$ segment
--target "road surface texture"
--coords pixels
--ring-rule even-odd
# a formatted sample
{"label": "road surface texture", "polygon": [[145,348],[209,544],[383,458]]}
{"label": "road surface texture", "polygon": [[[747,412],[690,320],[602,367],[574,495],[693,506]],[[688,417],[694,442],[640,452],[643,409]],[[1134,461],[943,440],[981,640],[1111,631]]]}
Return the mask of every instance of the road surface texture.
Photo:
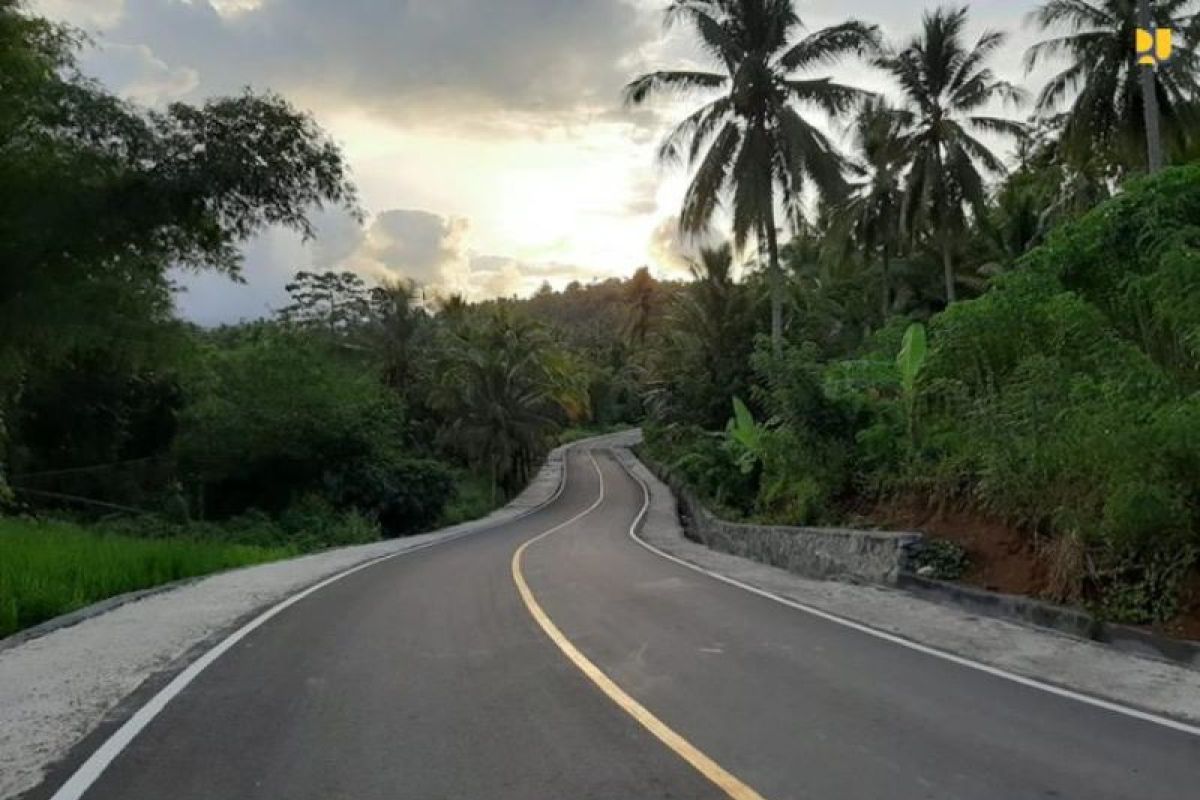
{"label": "road surface texture", "polygon": [[484,533],[379,563],[307,596],[250,633],[199,674],[123,749],[82,796],[93,800],[440,799],[816,798],[828,800],[1194,798],[1200,783],[1200,737],[1045,692],[890,643],[733,587],[659,557],[633,542],[628,531],[643,507],[644,491],[606,450],[575,449],[568,454],[565,488],[559,498],[532,515]]}

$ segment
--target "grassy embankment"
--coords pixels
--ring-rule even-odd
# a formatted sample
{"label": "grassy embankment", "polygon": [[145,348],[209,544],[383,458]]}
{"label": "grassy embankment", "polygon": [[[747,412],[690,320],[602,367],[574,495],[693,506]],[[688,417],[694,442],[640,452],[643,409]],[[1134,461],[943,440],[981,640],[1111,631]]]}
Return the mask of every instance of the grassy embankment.
{"label": "grassy embankment", "polygon": [[[114,596],[237,567],[254,565],[333,547],[367,543],[382,538],[378,526],[357,514],[338,514],[322,506],[307,508],[302,504],[277,521],[254,513],[223,524],[197,523],[179,527],[150,516],[91,526],[62,521],[38,521],[20,518],[0,518],[0,638],[53,618]],[[431,529],[446,527],[485,516],[505,501],[499,496],[494,501],[488,479],[464,471],[456,476],[456,493]]]}
{"label": "grassy embankment", "polygon": [[237,567],[251,565],[284,558],[294,553],[293,548],[254,546],[185,538],[151,539],[96,532],[66,522],[40,522],[14,518],[0,520],[0,638],[112,596]]}

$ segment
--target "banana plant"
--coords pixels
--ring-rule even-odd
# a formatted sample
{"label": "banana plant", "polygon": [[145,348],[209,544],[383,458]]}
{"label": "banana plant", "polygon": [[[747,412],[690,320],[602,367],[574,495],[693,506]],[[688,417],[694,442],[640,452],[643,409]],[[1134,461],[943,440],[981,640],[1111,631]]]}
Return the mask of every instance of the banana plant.
{"label": "banana plant", "polygon": [[744,474],[750,474],[762,459],[766,428],[755,421],[752,413],[741,399],[734,397],[733,402],[734,415],[728,422],[726,432],[729,446],[734,453],[739,467]]}
{"label": "banana plant", "polygon": [[914,323],[907,329],[896,362],[900,375],[907,415],[910,443],[915,440],[915,410],[917,381],[925,364],[927,355],[927,338],[925,326],[919,323]]}

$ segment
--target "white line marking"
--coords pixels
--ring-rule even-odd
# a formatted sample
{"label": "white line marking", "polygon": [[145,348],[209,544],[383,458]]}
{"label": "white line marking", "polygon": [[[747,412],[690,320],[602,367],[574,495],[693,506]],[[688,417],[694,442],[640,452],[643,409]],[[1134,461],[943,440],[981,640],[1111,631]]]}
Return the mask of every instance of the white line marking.
{"label": "white line marking", "polygon": [[573,445],[562,452],[563,468],[558,488],[549,499],[508,520],[500,521],[485,527],[455,534],[396,553],[385,555],[348,569],[324,580],[284,600],[261,614],[227,637],[182,671],[124,723],[95,751],[84,762],[54,794],[51,800],[79,800],[122,752],[161,711],[208,667],[248,635],[291,606],[336,582],[356,573],[384,562],[480,533],[520,520],[548,507],[561,497],[567,484],[567,456]]}
{"label": "white line marking", "polygon": [[[575,521],[571,520],[526,541],[514,552],[511,562],[511,570],[514,582],[527,609],[534,620],[561,653],[613,703],[732,800],[766,800],[759,793],[720,765],[660,719],[625,691],[572,643],[541,606],[524,576],[522,566],[525,553],[533,546]],[[589,448],[588,454],[600,483],[600,496],[596,503],[577,519],[589,513],[603,502],[606,492],[606,483],[593,449]]]}
{"label": "white line marking", "polygon": [[599,495],[595,502],[586,509],[575,516],[523,542],[519,549],[525,549],[585,517],[601,505],[606,497],[606,485],[598,464],[595,459],[592,448],[586,448],[599,479]]}
{"label": "white line marking", "polygon": [[1194,736],[1200,737],[1200,726],[1194,725],[1085,694],[1014,673],[936,648],[924,645],[775,594],[709,570],[663,551],[639,537],[637,531],[649,509],[650,495],[649,486],[614,454],[614,459],[642,488],[645,501],[642,510],[629,527],[629,535],[635,542],[656,555],[711,578],[808,614],[894,644],[1031,688]]}

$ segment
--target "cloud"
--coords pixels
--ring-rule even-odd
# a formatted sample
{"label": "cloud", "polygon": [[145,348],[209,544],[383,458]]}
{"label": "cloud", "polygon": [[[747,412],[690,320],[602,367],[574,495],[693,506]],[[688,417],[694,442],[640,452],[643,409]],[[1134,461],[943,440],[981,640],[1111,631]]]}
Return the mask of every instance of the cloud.
{"label": "cloud", "polygon": [[176,308],[182,317],[201,325],[212,326],[268,317],[288,303],[285,287],[295,273],[311,265],[311,246],[305,244],[299,234],[282,228],[269,231],[249,242],[243,249],[244,260],[243,283],[236,282],[219,273],[208,271],[203,272],[176,270],[172,276],[179,288],[175,295]]}
{"label": "cloud", "polygon": [[422,285],[450,292],[467,291],[470,279],[470,262],[466,247],[469,222],[460,218],[444,218],[426,211],[412,210],[391,210],[380,213],[361,234],[357,247],[338,265],[375,279],[402,278],[414,281]]}
{"label": "cloud", "polygon": [[689,265],[698,250],[697,244],[681,235],[678,216],[665,218],[651,233],[648,249],[651,258],[665,277],[676,277],[690,275]]}
{"label": "cloud", "polygon": [[471,295],[474,300],[492,297],[508,297],[527,293],[529,280],[516,260],[496,257],[482,257],[472,264],[472,273],[471,278],[472,290]]}
{"label": "cloud", "polygon": [[316,239],[305,243],[298,234],[281,228],[269,231],[246,244],[242,284],[212,272],[177,271],[173,276],[178,285],[175,304],[182,317],[206,326],[267,317],[287,304],[286,285],[297,271],[353,271],[373,284],[386,280],[413,280],[435,295],[460,293],[472,300],[531,295],[545,280],[562,289],[571,280],[589,281],[602,277],[581,266],[557,262],[530,262],[508,256],[477,254],[469,249],[470,225],[466,219],[440,216],[424,210],[399,209],[382,212],[364,227],[344,212],[323,212],[315,216]]}
{"label": "cloud", "polygon": [[[343,108],[363,109],[412,123],[435,124],[449,120],[499,118],[590,118],[619,107],[621,86],[628,80],[628,60],[656,27],[656,15],[626,0],[456,0],[190,0],[103,0],[104,12],[86,16],[108,42],[147,47],[175,69],[194,70],[199,76],[198,94],[229,93],[248,83],[274,88],[320,109]],[[89,64],[108,82],[120,73],[108,53],[100,52]],[[43,9],[63,13],[72,5],[63,0],[43,0]]]}
{"label": "cloud", "polygon": [[35,11],[52,18],[64,21],[87,30],[104,29],[110,28],[118,24],[124,11],[124,0],[59,0],[35,0],[32,5]]}
{"label": "cloud", "polygon": [[183,97],[199,86],[199,75],[194,69],[170,66],[162,60],[146,45],[101,44],[99,50],[100,56],[106,60],[110,78],[120,89],[121,96],[144,105],[159,106]]}
{"label": "cloud", "polygon": [[658,201],[657,197],[660,177],[652,172],[648,171],[633,179],[630,183],[628,198],[623,209],[624,214],[630,216],[641,216],[653,214],[658,210]]}
{"label": "cloud", "polygon": [[389,210],[380,214],[363,230],[348,216],[322,220],[318,225],[318,237],[311,247],[318,268],[353,271],[371,280],[399,279],[412,280],[438,294],[461,293],[473,300],[529,294],[543,281],[549,279],[558,284],[595,277],[590,271],[578,266],[556,262],[530,262],[508,256],[477,254],[469,248],[470,224],[465,218],[446,218],[424,210]]}

